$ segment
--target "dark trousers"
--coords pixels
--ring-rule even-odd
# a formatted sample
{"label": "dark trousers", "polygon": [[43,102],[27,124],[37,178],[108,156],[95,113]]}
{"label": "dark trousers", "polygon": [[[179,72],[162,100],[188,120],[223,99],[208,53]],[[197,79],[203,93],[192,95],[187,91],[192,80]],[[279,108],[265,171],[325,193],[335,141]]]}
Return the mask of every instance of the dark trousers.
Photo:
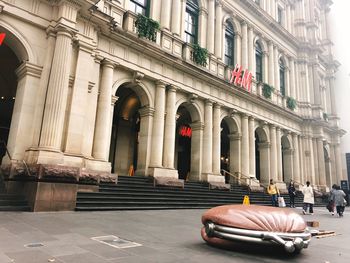
{"label": "dark trousers", "polygon": [[295,207],[295,195],[293,194],[291,195],[289,195],[290,201],[290,207]]}
{"label": "dark trousers", "polygon": [[274,206],[278,207],[278,195],[276,194],[272,195],[271,194],[271,198],[272,206]]}
{"label": "dark trousers", "polygon": [[304,203],[303,205],[303,209],[306,213],[307,211],[308,206],[309,208],[309,212],[312,213],[313,213],[313,204],[309,203]]}
{"label": "dark trousers", "polygon": [[344,212],[345,208],[344,206],[336,206],[337,214],[340,216],[342,216]]}

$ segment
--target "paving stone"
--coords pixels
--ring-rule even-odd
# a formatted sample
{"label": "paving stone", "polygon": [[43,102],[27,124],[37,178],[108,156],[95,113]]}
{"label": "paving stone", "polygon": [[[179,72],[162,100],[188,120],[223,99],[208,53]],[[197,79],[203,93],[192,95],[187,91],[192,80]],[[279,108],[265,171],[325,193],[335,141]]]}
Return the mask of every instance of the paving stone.
{"label": "paving stone", "polygon": [[[15,252],[9,253],[5,253],[8,257],[14,260],[13,262],[16,263],[48,263],[50,259],[54,259],[53,257],[39,250],[31,250],[29,251]],[[58,259],[56,257],[54,262],[56,263],[60,263],[63,262]]]}

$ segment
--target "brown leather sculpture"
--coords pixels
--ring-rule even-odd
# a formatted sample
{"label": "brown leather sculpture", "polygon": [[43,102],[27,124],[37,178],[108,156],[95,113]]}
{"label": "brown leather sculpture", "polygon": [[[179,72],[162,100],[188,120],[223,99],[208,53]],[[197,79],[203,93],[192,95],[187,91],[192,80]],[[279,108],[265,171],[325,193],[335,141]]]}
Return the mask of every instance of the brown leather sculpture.
{"label": "brown leather sculpture", "polygon": [[204,213],[202,217],[202,222],[204,226],[201,231],[202,238],[210,244],[217,245],[227,246],[234,241],[239,241],[253,243],[267,243],[280,245],[284,247],[286,251],[291,253],[298,252],[307,247],[311,239],[311,235],[308,230],[305,222],[302,217],[291,210],[291,209],[251,205],[226,205],[213,208]]}

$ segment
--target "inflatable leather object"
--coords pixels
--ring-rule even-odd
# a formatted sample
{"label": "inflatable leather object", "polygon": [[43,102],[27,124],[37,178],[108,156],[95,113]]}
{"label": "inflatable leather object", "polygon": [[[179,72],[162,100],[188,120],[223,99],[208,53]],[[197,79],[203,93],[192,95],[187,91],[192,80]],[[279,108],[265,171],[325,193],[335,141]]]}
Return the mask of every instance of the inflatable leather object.
{"label": "inflatable leather object", "polygon": [[307,248],[311,239],[311,234],[308,230],[305,222],[301,216],[289,209],[273,207],[250,205],[226,205],[212,208],[204,213],[202,217],[202,222],[204,226],[201,230],[201,234],[203,239],[210,244],[218,246],[232,246],[232,241],[237,242],[244,242],[262,244],[273,244],[283,247],[289,253],[299,253],[303,248]]}

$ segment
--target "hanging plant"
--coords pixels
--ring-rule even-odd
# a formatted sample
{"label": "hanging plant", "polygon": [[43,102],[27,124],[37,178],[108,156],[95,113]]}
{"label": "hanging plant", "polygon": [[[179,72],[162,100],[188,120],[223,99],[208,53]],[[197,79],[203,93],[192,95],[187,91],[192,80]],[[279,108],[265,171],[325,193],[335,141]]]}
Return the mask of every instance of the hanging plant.
{"label": "hanging plant", "polygon": [[291,97],[287,97],[287,107],[292,110],[294,110],[296,107],[296,101],[295,99]]}
{"label": "hanging plant", "polygon": [[271,99],[272,93],[274,89],[274,88],[266,83],[264,83],[263,86],[262,90],[263,94],[264,97],[268,99]]}
{"label": "hanging plant", "polygon": [[194,44],[193,47],[193,60],[195,63],[205,67],[207,65],[208,51],[207,49],[203,48],[201,48],[198,44]]}
{"label": "hanging plant", "polygon": [[144,37],[154,42],[156,41],[156,38],[157,30],[159,30],[160,26],[160,24],[156,21],[141,14],[138,14],[135,22],[135,26],[138,34],[138,37]]}

